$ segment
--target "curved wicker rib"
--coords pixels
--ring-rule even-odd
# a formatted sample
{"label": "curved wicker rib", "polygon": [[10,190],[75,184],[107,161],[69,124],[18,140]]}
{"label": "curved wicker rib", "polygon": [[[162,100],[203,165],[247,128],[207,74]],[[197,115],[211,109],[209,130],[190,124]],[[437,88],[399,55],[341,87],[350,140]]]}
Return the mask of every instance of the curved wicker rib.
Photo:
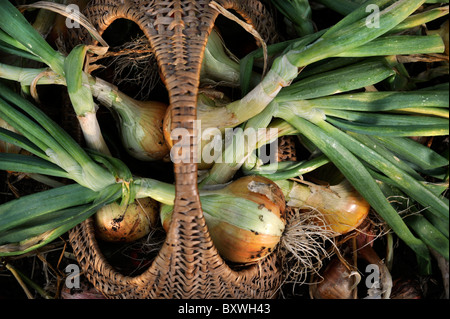
{"label": "curved wicker rib", "polygon": [[[182,145],[185,139],[174,141],[174,153],[178,154],[179,147],[189,146],[189,159],[174,164],[176,188],[176,197],[173,218],[165,243],[152,264],[141,276],[129,277],[121,274],[108,264],[101,252],[94,236],[93,223],[90,219],[74,228],[70,233],[70,242],[87,278],[108,297],[113,298],[272,298],[280,286],[281,277],[276,265],[276,256],[270,256],[259,263],[239,271],[232,271],[218,254],[209,235],[200,204],[197,185],[197,166],[195,156],[197,149],[194,127],[196,116],[196,105],[201,63],[208,36],[219,13],[209,6],[210,0],[133,0],[96,0],[88,6],[86,14],[101,34],[117,19],[123,18],[134,21],[142,30],[148,38],[153,49],[166,85],[172,108],[172,129],[181,128],[189,133],[188,145]],[[255,0],[242,1],[216,0],[220,5],[227,9],[233,9],[257,29],[261,35],[270,41],[269,36],[273,34],[273,22],[261,3]]]}

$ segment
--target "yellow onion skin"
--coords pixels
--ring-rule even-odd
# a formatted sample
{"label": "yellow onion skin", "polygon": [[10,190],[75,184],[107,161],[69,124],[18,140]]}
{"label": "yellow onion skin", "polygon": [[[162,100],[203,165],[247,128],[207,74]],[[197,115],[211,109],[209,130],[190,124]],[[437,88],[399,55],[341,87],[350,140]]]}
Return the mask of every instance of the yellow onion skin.
{"label": "yellow onion skin", "polygon": [[[228,196],[232,202],[233,198],[244,199],[252,203],[252,208],[246,207],[236,207],[232,215],[223,216],[226,214],[221,214],[221,205],[215,206],[218,211],[213,213],[210,208],[202,204],[204,211],[205,220],[212,240],[220,255],[227,260],[236,263],[252,263],[264,258],[274,251],[282,236],[286,220],[285,217],[285,199],[282,191],[275,183],[265,177],[257,176],[247,176],[239,179],[226,186],[218,192],[224,196]],[[252,223],[256,222],[260,226],[267,222],[264,220],[263,209],[266,214],[273,214],[276,220],[278,220],[280,225],[283,225],[282,229],[271,230],[266,233],[258,232],[249,224],[248,229],[239,226],[239,220],[252,219]],[[163,224],[163,228],[168,231],[171,221],[171,213],[167,214],[161,214],[161,220]],[[229,207],[223,207],[229,209]]]}
{"label": "yellow onion skin", "polygon": [[317,202],[315,207],[322,213],[324,219],[329,227],[335,232],[341,234],[345,234],[357,228],[366,218],[370,210],[370,204],[349,184],[346,183],[330,187],[331,192],[322,194],[323,201]]}
{"label": "yellow onion skin", "polygon": [[96,237],[104,241],[111,242],[133,242],[149,234],[152,228],[157,224],[159,207],[158,202],[150,198],[139,199],[128,205],[120,205],[116,202],[103,207],[94,215]]}
{"label": "yellow onion skin", "polygon": [[[286,221],[285,214],[286,203],[284,195],[282,191],[275,182],[262,176],[253,175],[255,176],[244,176],[226,186],[224,190],[237,196],[241,196],[267,208],[270,211],[285,222]],[[267,190],[268,194],[264,194]],[[259,183],[262,186],[258,186]]]}
{"label": "yellow onion skin", "polygon": [[216,248],[221,256],[229,261],[236,263],[253,263],[269,255],[276,247],[280,240],[280,236],[262,234],[243,229],[226,222],[222,222],[209,229],[210,234]]}
{"label": "yellow onion skin", "polygon": [[139,102],[139,106],[137,109],[139,121],[138,123],[129,123],[122,117],[121,129],[122,139],[124,145],[128,153],[135,158],[144,161],[152,161],[161,160],[169,154],[169,148],[165,141],[163,129],[163,120],[167,110],[167,105],[163,103],[153,101],[149,102]]}
{"label": "yellow onion skin", "polygon": [[340,235],[345,234],[357,228],[366,218],[370,210],[370,205],[353,187],[348,181],[344,181],[339,184],[328,187],[313,185],[306,186],[295,182],[287,197],[287,205],[305,210],[312,209],[319,211],[323,217],[323,221],[319,220],[316,223]]}

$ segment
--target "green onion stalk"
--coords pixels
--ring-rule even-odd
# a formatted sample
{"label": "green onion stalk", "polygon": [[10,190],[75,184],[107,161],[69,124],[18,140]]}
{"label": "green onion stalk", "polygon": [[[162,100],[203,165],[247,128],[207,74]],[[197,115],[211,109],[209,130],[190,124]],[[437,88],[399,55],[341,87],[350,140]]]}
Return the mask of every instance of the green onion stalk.
{"label": "green onion stalk", "polygon": [[104,153],[109,154],[109,150],[103,138],[96,116],[96,107],[94,103],[88,86],[86,88],[87,78],[82,72],[86,52],[86,48],[81,46],[74,49],[68,57],[64,57],[60,52],[54,50],[28,22],[22,14],[8,1],[2,0],[1,5],[2,9],[0,13],[0,40],[7,43],[17,55],[25,57],[30,57],[47,65],[53,71],[57,74],[66,78],[67,82],[69,96],[76,113],[88,147]]}
{"label": "green onion stalk", "polygon": [[[70,177],[82,186],[98,191],[115,182],[115,177],[111,175],[103,168],[94,162],[78,144],[64,131],[53,121],[46,115],[38,110],[34,105],[9,89],[4,84],[0,84],[0,89],[2,93],[0,102],[1,106],[0,117],[16,130],[19,134],[8,130],[2,129],[2,136],[6,142],[16,145],[46,161],[52,163],[52,166],[43,167],[43,170],[55,168],[55,164],[64,170],[59,173],[61,177]],[[39,122],[38,126],[32,119]],[[22,113],[21,110],[27,114]]]}
{"label": "green onion stalk", "polygon": [[[439,36],[427,37],[383,37],[383,27],[376,32],[365,27],[356,30],[356,26],[362,24],[365,19],[361,19],[366,13],[359,10],[329,30],[319,32],[288,43],[269,47],[269,52],[276,53],[283,49],[283,53],[276,58],[270,70],[260,83],[255,86],[248,81],[252,78],[242,74],[253,74],[248,68],[248,63],[241,63],[241,80],[244,81],[243,91],[247,92],[246,87],[255,87],[241,99],[228,104],[224,107],[220,107],[210,100],[199,98],[198,118],[201,122],[202,131],[213,128],[217,128],[222,131],[227,128],[237,126],[261,113],[276,97],[283,87],[289,87],[292,81],[297,78],[300,69],[310,64],[332,57],[341,57],[347,59],[402,54],[410,54],[439,52],[442,48],[442,41]],[[391,12],[387,9],[386,17],[382,15],[386,20],[383,26],[386,33],[394,25],[389,24],[401,20],[396,16],[390,16]],[[170,128],[170,117],[166,115],[164,126],[166,139],[171,147]],[[398,10],[404,14],[406,8],[412,11],[409,5],[404,4],[392,11]],[[332,36],[335,32],[343,40],[338,43]],[[211,141],[202,141],[201,150]],[[304,61],[293,58],[306,56]],[[210,166],[201,164],[201,168],[210,168]]]}
{"label": "green onion stalk", "polygon": [[308,0],[271,0],[272,4],[292,23],[295,30],[298,36],[302,36],[314,33],[314,26],[312,20],[312,11]]}
{"label": "green onion stalk", "polygon": [[[234,87],[239,87],[240,83],[240,70],[239,59],[233,55],[227,47],[218,30],[214,28],[209,35],[204,54],[200,75],[201,84],[217,86],[216,85]],[[251,82],[255,85],[260,82],[262,76],[252,71],[251,76]]]}
{"label": "green onion stalk", "polygon": [[[303,79],[282,90],[266,109],[246,123],[245,129],[252,128],[256,129],[267,127],[267,123],[271,122],[274,111],[278,104],[296,104],[298,114],[306,117],[322,116],[323,113],[330,116],[339,114],[339,118],[346,118],[352,116],[352,126],[359,122],[369,129],[369,123],[373,129],[389,128],[400,134],[411,136],[420,134],[427,135],[444,135],[448,127],[446,118],[448,102],[448,93],[444,90],[425,92],[375,92],[345,93],[376,84],[394,75],[394,71],[381,59],[371,59]],[[202,184],[227,183],[240,168],[242,164],[242,157],[232,162],[223,160],[219,163],[215,163],[211,169],[208,176],[203,180]],[[403,110],[407,107],[411,110],[420,111],[429,116],[413,117],[408,115],[392,114],[387,112],[394,112],[398,109]],[[258,174],[259,166],[255,160],[253,164],[246,162],[245,170],[249,173]],[[438,109],[443,117],[435,117]],[[389,120],[384,127],[382,119]],[[336,108],[336,113],[329,109]],[[364,116],[368,116],[367,120],[363,120]],[[441,160],[438,165],[444,165]],[[342,119],[335,119],[341,123]],[[292,171],[286,174],[291,174],[296,171]],[[246,159],[250,154],[245,154]],[[267,170],[272,166],[266,166]]]}
{"label": "green onion stalk", "polygon": [[[289,100],[296,94],[282,92],[277,96],[274,116],[282,118],[296,128],[319,148],[328,159],[334,163],[337,167],[397,234],[401,238],[417,252],[420,263],[424,262],[421,256],[426,256],[421,244],[388,202],[376,184],[381,175],[374,176],[373,168],[411,198],[415,200],[437,218],[448,222],[448,201],[436,195],[423,184],[423,178],[419,173],[428,174],[447,168],[449,160],[408,137],[410,136],[431,136],[448,135],[448,90],[431,89],[421,91],[405,92],[374,92],[350,93],[333,96],[327,96],[310,100],[297,100],[303,107],[294,107]],[[439,110],[440,117],[435,113],[431,116],[406,116],[402,113],[396,113],[396,109],[421,109],[424,114],[429,110]],[[424,272],[428,266],[421,264]],[[338,113],[328,111],[334,108]]]}
{"label": "green onion stalk", "polygon": [[428,252],[423,248],[426,248],[421,241],[414,237],[404,222],[387,200],[368,170],[366,166],[368,164],[381,172],[394,182],[407,194],[429,210],[438,217],[447,220],[448,216],[448,202],[434,194],[413,177],[390,160],[384,157],[366,141],[367,135],[348,134],[327,122],[325,116],[317,114],[315,117],[306,119],[288,108],[281,107],[277,116],[282,118],[295,127],[318,147],[336,166],[351,183],[380,215],[394,231],[400,237],[417,253],[422,270],[426,270],[425,260],[428,260]]}
{"label": "green onion stalk", "polygon": [[333,10],[341,14],[345,15],[349,14],[363,5],[366,1],[362,0],[339,0],[335,1],[329,0],[319,0],[319,4],[320,3]]}
{"label": "green onion stalk", "polygon": [[[393,204],[398,211],[403,211],[405,216],[404,218],[406,223],[418,237],[422,239],[428,247],[435,250],[444,258],[448,261],[449,259],[449,244],[448,240],[449,236],[448,230],[450,221],[438,218],[427,210],[420,212],[417,203],[409,201],[407,196],[397,187],[388,181],[386,181],[381,178],[378,182],[385,196],[393,199]],[[448,185],[430,184],[427,186],[437,195],[442,195],[445,190],[448,189]]]}
{"label": "green onion stalk", "polygon": [[[200,182],[199,187],[205,187],[208,185],[224,184],[229,182],[240,168],[246,159],[257,149],[274,141],[280,137],[288,135],[293,135],[297,132],[291,125],[284,121],[275,120],[266,127],[268,128],[261,131],[254,130],[247,128],[234,130],[230,140],[230,144],[220,144],[218,154],[213,156],[214,160],[213,165]],[[205,157],[209,155],[204,152],[201,156]]]}
{"label": "green onion stalk", "polygon": [[[95,79],[84,71],[86,55],[88,51],[99,54],[104,54],[108,48],[103,48],[81,45],[76,46],[68,55],[55,63],[48,63],[41,53],[48,53],[48,55],[61,56],[58,52],[52,50],[44,39],[39,37],[36,32],[16,9],[9,4],[3,4],[10,13],[15,12],[16,22],[25,32],[13,33],[6,23],[0,27],[7,32],[1,34],[15,50],[11,53],[28,58],[33,55],[49,66],[51,70],[43,70],[34,77],[30,83],[24,83],[29,75],[22,77],[25,70],[19,70],[6,66],[2,68],[7,73],[2,75],[34,87],[44,77],[42,83],[51,83],[50,79],[67,86],[70,99],[78,118],[87,146],[103,155],[111,155],[104,140],[96,115],[97,107],[94,102],[93,95],[117,115],[122,141],[128,153],[141,160],[155,160],[164,158],[169,153],[162,134],[162,122],[167,106],[161,103],[153,102],[139,102],[119,92],[117,88],[99,79]],[[132,176],[126,172],[127,178],[122,178],[119,174],[115,173],[108,176],[114,180],[122,180],[123,198],[120,206],[125,214],[123,221],[133,220],[133,212],[141,212],[139,203],[134,202],[128,180]],[[116,204],[112,203],[101,209],[97,219],[106,223],[99,225],[99,234],[109,239],[121,240],[123,233],[103,231],[106,225],[107,217],[118,217],[114,208]],[[149,218],[145,218],[144,214],[134,214],[134,221],[142,221],[133,236],[143,236],[147,231]],[[97,211],[100,206],[94,206],[87,209],[86,214]],[[22,44],[30,42],[30,39],[34,41],[30,49]],[[121,231],[128,226],[125,222],[119,226]],[[95,156],[104,165],[105,160],[99,155]],[[55,4],[58,13],[65,8]],[[16,78],[13,71],[20,72]],[[38,70],[27,70],[32,74]],[[80,184],[80,180],[74,177],[75,181]],[[59,153],[57,157],[64,156]],[[104,181],[109,180],[105,176]],[[81,185],[90,186],[86,183]]]}

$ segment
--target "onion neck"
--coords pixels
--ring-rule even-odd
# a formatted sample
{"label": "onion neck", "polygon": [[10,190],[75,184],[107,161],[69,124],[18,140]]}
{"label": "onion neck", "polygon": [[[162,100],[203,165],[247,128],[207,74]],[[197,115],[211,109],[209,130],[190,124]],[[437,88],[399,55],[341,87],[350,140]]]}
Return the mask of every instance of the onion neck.
{"label": "onion neck", "polygon": [[112,84],[105,81],[99,78],[90,77],[91,90],[93,94],[101,104],[117,112],[125,123],[135,121],[139,116],[140,102],[134,99],[119,91],[117,87]]}
{"label": "onion neck", "polygon": [[175,197],[175,187],[174,185],[148,178],[139,178],[134,183],[135,191],[135,195],[136,199],[150,197],[159,202],[166,205],[174,205]]}
{"label": "onion neck", "polygon": [[293,207],[304,208],[309,202],[312,193],[309,187],[290,180],[281,180],[275,182],[281,189],[285,197],[287,205]]}

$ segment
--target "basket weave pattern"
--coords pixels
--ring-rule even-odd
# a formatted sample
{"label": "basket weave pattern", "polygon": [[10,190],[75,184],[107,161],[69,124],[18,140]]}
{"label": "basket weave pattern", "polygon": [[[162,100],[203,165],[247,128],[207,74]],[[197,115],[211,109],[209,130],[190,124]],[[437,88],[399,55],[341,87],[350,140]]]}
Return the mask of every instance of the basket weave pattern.
{"label": "basket weave pattern", "polygon": [[[187,129],[192,137],[190,148],[191,161],[174,164],[176,196],[171,226],[167,234],[166,240],[152,264],[143,274],[133,277],[123,275],[116,271],[105,259],[94,236],[93,220],[89,219],[71,230],[69,239],[85,275],[100,292],[111,298],[273,298],[281,285],[282,278],[275,253],[257,263],[239,270],[232,270],[219,255],[210,237],[201,208],[197,183],[197,166],[195,156],[197,149],[194,127],[201,63],[208,38],[219,12],[209,6],[210,0],[94,0],[84,12],[101,34],[117,19],[123,18],[133,21],[142,29],[154,51],[162,76],[168,92],[171,106],[172,129],[181,128]],[[217,0],[216,2],[226,9],[233,9],[259,32],[266,42],[271,43],[275,40],[274,24],[268,12],[260,2],[255,0]],[[174,140],[175,148],[180,147]]]}

